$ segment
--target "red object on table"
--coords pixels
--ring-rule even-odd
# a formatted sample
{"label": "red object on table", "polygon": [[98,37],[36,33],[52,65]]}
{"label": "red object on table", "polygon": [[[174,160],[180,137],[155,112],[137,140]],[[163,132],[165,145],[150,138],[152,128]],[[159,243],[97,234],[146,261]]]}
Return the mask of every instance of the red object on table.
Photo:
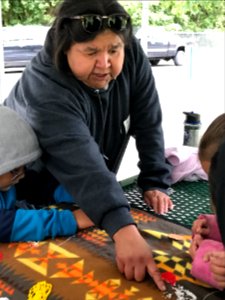
{"label": "red object on table", "polygon": [[168,283],[174,286],[176,283],[176,277],[173,273],[169,272],[164,272],[161,274],[161,278]]}

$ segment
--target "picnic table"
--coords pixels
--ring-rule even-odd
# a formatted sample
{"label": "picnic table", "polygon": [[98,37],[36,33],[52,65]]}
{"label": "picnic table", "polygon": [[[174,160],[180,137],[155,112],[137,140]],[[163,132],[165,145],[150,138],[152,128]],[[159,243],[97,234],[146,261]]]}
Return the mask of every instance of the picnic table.
{"label": "picnic table", "polygon": [[193,221],[199,213],[211,213],[209,202],[208,185],[207,181],[191,182],[181,182],[172,186],[171,196],[175,204],[175,209],[165,216],[159,216],[153,213],[143,202],[141,194],[135,180],[121,182],[122,186],[130,204],[132,214],[142,235],[151,246],[156,263],[161,272],[162,276],[165,280],[168,288],[166,292],[160,292],[156,287],[151,278],[147,277],[143,282],[128,281],[118,272],[114,259],[114,249],[113,242],[104,231],[94,227],[81,231],[73,237],[51,239],[40,242],[12,243],[0,243],[0,299],[5,296],[9,299],[22,300],[28,299],[28,295],[31,288],[36,288],[29,299],[68,300],[93,300],[97,299],[106,300],[112,299],[119,300],[163,300],[167,299],[176,300],[220,300],[225,299],[225,294],[197,280],[190,275],[191,265],[191,259],[188,252],[191,240],[191,234],[190,227]]}

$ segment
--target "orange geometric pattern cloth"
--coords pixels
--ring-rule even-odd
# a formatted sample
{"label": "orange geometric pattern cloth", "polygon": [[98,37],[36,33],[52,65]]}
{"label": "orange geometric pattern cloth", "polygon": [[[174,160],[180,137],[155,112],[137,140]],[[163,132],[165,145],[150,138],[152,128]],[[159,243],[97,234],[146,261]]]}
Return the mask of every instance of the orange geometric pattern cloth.
{"label": "orange geometric pattern cloth", "polygon": [[113,243],[104,230],[100,230],[94,227],[80,232],[75,236],[67,238],[59,238],[36,243],[18,243],[0,244],[0,297],[6,297],[10,299],[23,300],[27,299],[30,288],[38,282],[46,282],[51,285],[51,290],[47,300],[93,300],[97,299],[106,300],[154,300],[177,299],[177,289],[181,289],[183,294],[189,295],[187,299],[202,299],[211,292],[212,297],[206,299],[215,300],[221,300],[221,294],[217,291],[194,279],[190,274],[191,260],[188,251],[191,239],[190,230],[156,217],[142,211],[132,210],[132,214],[142,235],[151,246],[157,266],[164,276],[172,274],[175,282],[168,282],[168,290],[165,294],[158,290],[149,276],[144,282],[127,281],[119,272],[115,264]]}

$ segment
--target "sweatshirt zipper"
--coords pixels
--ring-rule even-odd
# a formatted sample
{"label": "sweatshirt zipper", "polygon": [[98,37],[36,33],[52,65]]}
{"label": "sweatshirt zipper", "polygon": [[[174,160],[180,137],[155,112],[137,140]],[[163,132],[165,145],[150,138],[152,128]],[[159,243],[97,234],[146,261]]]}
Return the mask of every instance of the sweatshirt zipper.
{"label": "sweatshirt zipper", "polygon": [[[100,107],[101,120],[103,125],[103,128],[105,128],[106,122],[106,117],[104,117],[104,113],[102,101],[100,94],[100,91],[97,89],[94,91],[98,99]],[[104,143],[104,129],[103,131],[100,139],[99,148],[100,146],[100,150],[105,160],[109,160],[109,159],[104,153],[103,145]]]}

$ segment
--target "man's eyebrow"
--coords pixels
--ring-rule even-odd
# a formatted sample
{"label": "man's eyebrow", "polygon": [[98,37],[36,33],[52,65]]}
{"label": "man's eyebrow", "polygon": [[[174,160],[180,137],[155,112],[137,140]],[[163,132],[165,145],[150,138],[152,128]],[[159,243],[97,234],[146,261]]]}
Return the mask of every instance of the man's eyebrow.
{"label": "man's eyebrow", "polygon": [[111,44],[109,48],[113,49],[112,48],[114,49],[122,47],[122,43],[118,42],[117,44]]}
{"label": "man's eyebrow", "polygon": [[99,49],[97,47],[93,47],[89,46],[85,48],[84,51],[96,51]]}
{"label": "man's eyebrow", "polygon": [[[93,47],[89,46],[85,48],[84,51],[87,52],[94,52],[99,50],[99,48],[97,47]],[[118,42],[119,43],[109,45],[109,47],[107,48],[112,49],[116,49],[122,47],[122,43]]]}

